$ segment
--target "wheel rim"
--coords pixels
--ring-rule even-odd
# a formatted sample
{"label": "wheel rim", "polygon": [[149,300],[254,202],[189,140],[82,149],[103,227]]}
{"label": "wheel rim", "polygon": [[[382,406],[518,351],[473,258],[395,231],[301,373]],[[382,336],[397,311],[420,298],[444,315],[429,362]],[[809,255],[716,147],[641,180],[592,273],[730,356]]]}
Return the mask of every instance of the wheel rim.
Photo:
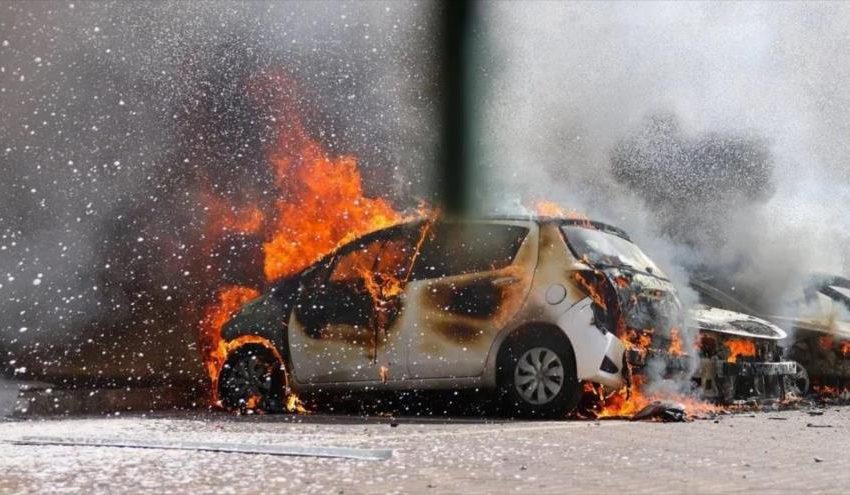
{"label": "wheel rim", "polygon": [[546,404],[555,398],[560,392],[564,384],[564,367],[558,355],[552,350],[541,347],[536,347],[525,352],[517,362],[514,372],[514,384],[519,395],[527,402],[534,405]]}
{"label": "wheel rim", "polygon": [[245,359],[241,359],[234,363],[232,373],[229,379],[229,384],[234,392],[240,403],[246,403],[252,400],[263,399],[270,396],[273,378],[273,365],[261,359],[255,355],[250,355]]}

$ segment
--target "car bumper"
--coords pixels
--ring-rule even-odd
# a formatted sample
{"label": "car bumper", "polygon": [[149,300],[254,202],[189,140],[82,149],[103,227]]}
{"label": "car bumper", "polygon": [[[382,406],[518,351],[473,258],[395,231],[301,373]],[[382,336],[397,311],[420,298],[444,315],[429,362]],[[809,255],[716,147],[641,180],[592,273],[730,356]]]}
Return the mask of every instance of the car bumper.
{"label": "car bumper", "polygon": [[770,376],[781,376],[794,375],[797,371],[797,365],[794,361],[774,362],[738,362],[734,363],[717,361],[715,364],[717,377],[728,377],[732,376],[741,377]]}
{"label": "car bumper", "polygon": [[624,371],[625,361],[624,359],[626,347],[622,341],[610,333],[606,335],[607,339],[603,356],[600,360],[592,376],[585,378],[588,380],[610,388],[619,388],[625,385]]}

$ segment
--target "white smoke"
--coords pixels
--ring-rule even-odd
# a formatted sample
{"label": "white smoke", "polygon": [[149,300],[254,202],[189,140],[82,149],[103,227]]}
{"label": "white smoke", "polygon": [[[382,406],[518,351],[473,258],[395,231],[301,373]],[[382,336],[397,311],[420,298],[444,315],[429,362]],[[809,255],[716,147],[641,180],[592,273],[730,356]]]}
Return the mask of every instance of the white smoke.
{"label": "white smoke", "polygon": [[[841,4],[711,3],[523,3],[488,4],[483,10],[488,50],[481,57],[491,87],[482,104],[484,129],[479,143],[478,172],[484,185],[480,196],[497,204],[550,198],[622,227],[684,287],[687,275],[679,267],[700,263],[737,266],[732,278],[751,283],[768,303],[779,307],[799,293],[801,280],[814,271],[845,274],[850,267],[846,248],[850,235],[850,169],[844,165],[850,149],[846,111],[850,102],[850,64],[844,55],[850,6]],[[701,243],[689,248],[659,236],[665,219],[634,191],[617,182],[611,175],[611,150],[640,129],[646,118],[662,111],[674,115],[683,136],[696,139],[713,134],[755,136],[766,141],[772,160],[772,197],[752,203],[724,204],[724,191],[719,191],[715,204],[688,217],[695,232],[700,229],[717,238],[714,246]],[[723,216],[717,232],[710,229],[719,210]]]}

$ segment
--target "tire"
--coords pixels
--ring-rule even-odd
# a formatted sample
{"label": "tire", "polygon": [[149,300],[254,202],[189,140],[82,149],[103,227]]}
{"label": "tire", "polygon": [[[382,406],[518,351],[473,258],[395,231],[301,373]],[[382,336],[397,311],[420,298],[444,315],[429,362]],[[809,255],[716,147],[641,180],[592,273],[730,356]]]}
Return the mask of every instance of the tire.
{"label": "tire", "polygon": [[223,407],[229,410],[244,412],[258,410],[265,412],[283,412],[284,400],[285,371],[283,365],[274,355],[271,351],[260,346],[250,345],[239,349],[232,353],[223,367],[219,377],[219,396]]}
{"label": "tire", "polygon": [[548,333],[528,332],[505,343],[499,368],[499,391],[504,415],[511,417],[563,419],[576,408],[580,398],[580,387],[576,375],[576,368],[572,348],[566,340]]}

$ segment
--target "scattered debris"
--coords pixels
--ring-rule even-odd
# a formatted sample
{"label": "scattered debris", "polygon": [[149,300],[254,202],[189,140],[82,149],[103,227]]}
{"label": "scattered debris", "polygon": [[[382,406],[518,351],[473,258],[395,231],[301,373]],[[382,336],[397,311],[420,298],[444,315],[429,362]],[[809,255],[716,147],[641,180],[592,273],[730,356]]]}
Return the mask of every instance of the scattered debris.
{"label": "scattered debris", "polygon": [[684,422],[688,420],[685,410],[685,406],[681,404],[662,401],[654,401],[639,411],[632,417],[632,421],[649,420],[659,420],[663,422]]}
{"label": "scattered debris", "polygon": [[284,456],[335,458],[359,460],[373,460],[377,461],[391,459],[393,451],[388,449],[366,449],[342,447],[312,446],[302,446],[271,444],[224,443],[214,442],[186,442],[162,440],[138,440],[99,438],[83,438],[39,437],[27,436],[7,442],[16,445],[49,446],[81,446],[171,450],[199,451]]}

